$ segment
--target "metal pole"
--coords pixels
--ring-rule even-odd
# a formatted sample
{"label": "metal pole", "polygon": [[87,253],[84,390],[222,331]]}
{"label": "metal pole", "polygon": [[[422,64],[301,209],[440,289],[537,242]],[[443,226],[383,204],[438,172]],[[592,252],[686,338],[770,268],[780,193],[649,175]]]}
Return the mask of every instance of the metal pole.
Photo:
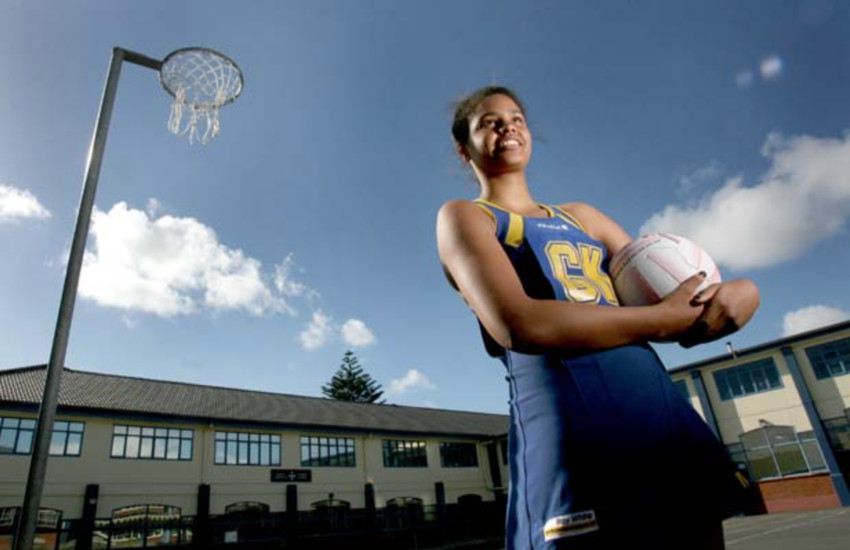
{"label": "metal pole", "polygon": [[83,189],[66,275],[39,414],[23,505],[15,542],[15,550],[32,550],[43,489],[50,443],[59,395],[61,374],[64,364],[73,312],[93,205],[112,111],[125,50],[114,48],[112,58],[89,154]]}

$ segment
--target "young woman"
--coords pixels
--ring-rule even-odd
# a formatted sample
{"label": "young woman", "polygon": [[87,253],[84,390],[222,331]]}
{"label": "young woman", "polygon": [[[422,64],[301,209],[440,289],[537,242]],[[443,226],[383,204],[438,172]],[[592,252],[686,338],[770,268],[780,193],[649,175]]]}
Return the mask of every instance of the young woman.
{"label": "young woman", "polygon": [[745,325],[759,304],[758,290],[752,281],[741,279],[710,286],[696,294],[704,275],[693,276],[659,304],[645,307],[619,307],[607,270],[609,258],[632,240],[618,224],[590,205],[574,202],[553,206],[537,203],[531,196],[525,174],[533,146],[522,103],[510,89],[487,86],[457,104],[452,131],[458,154],[474,173],[481,187],[478,201],[452,200],[440,209],[437,225],[439,254],[449,280],[477,315],[488,352],[500,358],[507,368],[511,402],[511,427],[509,437],[510,484],[507,519],[507,549],[568,548],[723,548],[721,520],[737,512],[740,487],[724,449],[692,407],[681,398],[648,342],[679,342],[687,346],[716,339]]}

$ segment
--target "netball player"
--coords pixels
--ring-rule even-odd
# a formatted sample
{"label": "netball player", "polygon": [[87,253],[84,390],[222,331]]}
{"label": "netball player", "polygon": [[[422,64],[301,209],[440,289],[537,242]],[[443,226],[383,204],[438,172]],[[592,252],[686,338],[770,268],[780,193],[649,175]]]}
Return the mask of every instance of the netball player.
{"label": "netball player", "polygon": [[[523,104],[510,89],[488,86],[457,103],[452,131],[457,151],[481,185],[477,201],[456,200],[445,203],[438,214],[437,233],[440,258],[448,278],[478,318],[488,352],[506,365],[511,400],[509,446],[510,482],[507,517],[507,548],[512,549],[593,548],[723,548],[721,520],[737,512],[740,486],[723,447],[690,405],[680,396],[648,342],[679,342],[688,346],[716,339],[745,325],[759,304],[758,290],[750,280],[738,279],[695,292],[705,275],[694,276],[656,306],[620,308],[607,271],[608,259],[632,240],[618,224],[591,205],[573,202],[556,205],[539,204],[530,193],[526,173],[533,146]],[[570,182],[564,181],[564,194],[569,195]]]}

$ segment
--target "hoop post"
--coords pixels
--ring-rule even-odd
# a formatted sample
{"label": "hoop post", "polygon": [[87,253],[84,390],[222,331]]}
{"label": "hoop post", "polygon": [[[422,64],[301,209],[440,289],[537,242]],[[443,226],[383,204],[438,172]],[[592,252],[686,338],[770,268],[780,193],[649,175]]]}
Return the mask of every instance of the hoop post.
{"label": "hoop post", "polygon": [[162,61],[152,58],[140,53],[117,47],[113,50],[120,50],[123,54],[123,60],[158,71],[159,71],[162,65]]}
{"label": "hoop post", "polygon": [[61,377],[64,366],[71,324],[93,205],[114,102],[124,54],[119,48],[114,48],[89,155],[77,220],[69,258],[60,306],[37,424],[33,452],[30,465],[21,517],[15,542],[15,550],[31,550],[34,542],[38,515],[43,489],[50,444],[59,396]]}

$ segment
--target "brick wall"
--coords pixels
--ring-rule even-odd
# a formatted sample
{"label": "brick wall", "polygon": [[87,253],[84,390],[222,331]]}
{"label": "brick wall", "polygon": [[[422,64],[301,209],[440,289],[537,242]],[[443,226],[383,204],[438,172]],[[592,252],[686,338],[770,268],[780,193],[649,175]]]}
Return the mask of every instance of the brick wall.
{"label": "brick wall", "polygon": [[816,475],[790,478],[758,482],[756,483],[768,513],[810,510],[840,507],[840,502],[828,473]]}

